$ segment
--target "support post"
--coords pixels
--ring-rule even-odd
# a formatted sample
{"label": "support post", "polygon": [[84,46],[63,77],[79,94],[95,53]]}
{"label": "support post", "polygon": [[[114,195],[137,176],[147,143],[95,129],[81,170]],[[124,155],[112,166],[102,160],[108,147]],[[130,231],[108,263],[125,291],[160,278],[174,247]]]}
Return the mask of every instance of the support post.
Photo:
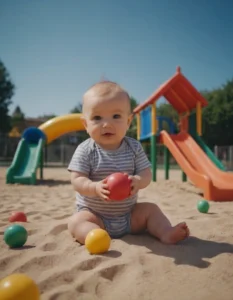
{"label": "support post", "polygon": [[165,180],[168,180],[169,178],[170,161],[170,153],[167,147],[165,145],[164,147],[164,164],[165,176]]}
{"label": "support post", "polygon": [[152,172],[152,180],[155,181],[156,181],[157,169],[157,151],[156,138],[157,128],[156,111],[156,103],[153,103],[151,106],[151,154]]}
{"label": "support post", "polygon": [[182,170],[182,181],[185,182],[187,181],[187,176]]}
{"label": "support post", "polygon": [[141,130],[141,121],[140,117],[141,119],[140,113],[141,112],[137,113],[136,117],[137,119],[137,140],[140,140]]}
{"label": "support post", "polygon": [[156,179],[157,171],[157,154],[156,135],[151,135],[151,156],[152,172],[152,181],[154,181],[155,182],[157,178]]}
{"label": "support post", "polygon": [[202,102],[198,101],[196,107],[196,119],[197,129],[196,129],[199,136],[203,135],[202,134],[202,112],[201,103]]}
{"label": "support post", "polygon": [[44,165],[47,166],[48,160],[48,148],[47,144],[45,144],[44,151]]}
{"label": "support post", "polygon": [[43,171],[44,157],[44,153],[43,148],[41,152],[40,163],[40,179],[43,180]]}

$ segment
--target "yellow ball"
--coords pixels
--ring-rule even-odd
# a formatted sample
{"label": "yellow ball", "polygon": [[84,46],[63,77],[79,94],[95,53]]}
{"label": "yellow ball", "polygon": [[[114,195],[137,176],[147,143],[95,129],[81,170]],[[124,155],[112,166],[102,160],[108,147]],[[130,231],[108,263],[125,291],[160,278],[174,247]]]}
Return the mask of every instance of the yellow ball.
{"label": "yellow ball", "polygon": [[13,274],[3,278],[0,282],[0,299],[3,300],[39,300],[40,298],[40,294],[39,289],[36,284],[31,278],[24,274]]}
{"label": "yellow ball", "polygon": [[108,251],[111,243],[111,239],[109,235],[106,230],[100,229],[92,229],[87,235],[85,241],[85,245],[90,254],[99,254],[104,253]]}

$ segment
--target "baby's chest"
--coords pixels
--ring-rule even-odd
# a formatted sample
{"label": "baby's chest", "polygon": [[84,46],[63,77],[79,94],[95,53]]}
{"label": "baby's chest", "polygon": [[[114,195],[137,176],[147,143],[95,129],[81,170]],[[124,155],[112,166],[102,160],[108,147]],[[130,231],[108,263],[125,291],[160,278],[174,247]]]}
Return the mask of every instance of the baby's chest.
{"label": "baby's chest", "polygon": [[116,154],[107,154],[95,155],[91,163],[91,171],[92,175],[105,173],[107,174],[117,172],[125,172],[129,174],[129,175],[133,175],[134,174],[135,166],[135,160],[134,156],[126,153],[118,154],[120,153]]}

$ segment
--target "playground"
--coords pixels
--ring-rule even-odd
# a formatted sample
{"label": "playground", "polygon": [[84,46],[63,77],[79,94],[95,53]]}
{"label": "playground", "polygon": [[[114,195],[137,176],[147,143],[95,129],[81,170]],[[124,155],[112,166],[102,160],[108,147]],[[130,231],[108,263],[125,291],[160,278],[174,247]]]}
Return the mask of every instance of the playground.
{"label": "playground", "polygon": [[[137,137],[143,145],[149,144],[152,167],[153,181],[148,188],[140,191],[140,202],[147,201],[157,203],[174,224],[183,220],[187,222],[191,231],[191,237],[177,245],[169,246],[162,244],[148,235],[128,236],[118,240],[113,240],[107,253],[100,255],[90,255],[85,248],[72,240],[67,230],[67,219],[74,211],[74,192],[71,187],[68,171],[64,168],[43,168],[43,156],[46,146],[54,140],[66,133],[84,130],[79,114],[68,114],[50,120],[37,128],[28,128],[23,134],[10,167],[0,168],[1,221],[0,228],[2,235],[9,225],[9,216],[14,211],[24,211],[27,217],[27,222],[19,222],[28,232],[27,242],[21,247],[14,249],[8,247],[2,238],[0,242],[0,279],[10,274],[24,273],[34,280],[39,289],[42,300],[54,299],[110,299],[114,300],[123,299],[177,299],[182,300],[191,299],[196,300],[209,299],[216,300],[221,298],[225,300],[232,299],[232,267],[233,239],[232,235],[233,215],[233,195],[232,176],[215,156],[202,138],[202,109],[208,104],[178,68],[174,76],[162,85],[144,102],[133,111],[137,120]],[[162,95],[179,112],[180,120],[178,131],[170,119],[156,116],[156,102]],[[158,144],[163,146],[164,156],[164,169],[158,169],[156,148]],[[197,202],[202,199],[207,200],[209,204],[209,213],[200,213],[197,208]],[[169,164],[170,155],[176,160],[181,169],[171,170]],[[28,295],[21,299],[28,300]]]}
{"label": "playground", "polygon": [[[182,177],[183,181],[190,179],[195,186],[201,189],[205,200],[213,201],[233,201],[233,189],[232,184],[233,178],[233,174],[226,172],[225,168],[201,138],[202,132],[202,108],[208,105],[205,99],[188,80],[181,72],[178,66],[175,75],[162,85],[144,102],[136,107],[133,112],[137,119],[137,139],[142,142],[150,140],[150,158],[152,166],[153,181],[156,181],[157,161],[156,145],[161,143],[164,147],[165,167],[166,179],[169,179],[169,155],[172,154],[182,171]],[[75,131],[83,131],[84,127],[81,120],[81,114],[68,114],[48,120],[38,128],[31,127],[25,130],[19,143],[11,165],[7,171],[6,178],[6,183],[36,184],[38,167],[40,169],[40,178],[43,179],[43,156],[44,146],[61,136],[67,133]],[[171,119],[156,116],[156,101],[163,96],[175,108],[179,115],[179,124],[178,133],[175,132],[175,126]],[[168,131],[163,129],[163,122],[167,123]]]}

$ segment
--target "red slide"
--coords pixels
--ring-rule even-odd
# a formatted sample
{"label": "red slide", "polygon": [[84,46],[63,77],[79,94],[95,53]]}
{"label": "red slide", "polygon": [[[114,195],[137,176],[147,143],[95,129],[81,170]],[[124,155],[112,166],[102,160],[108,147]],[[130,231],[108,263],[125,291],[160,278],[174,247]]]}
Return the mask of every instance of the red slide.
{"label": "red slide", "polygon": [[193,183],[195,185],[199,188],[203,190],[205,200],[220,201],[233,201],[233,174],[221,171],[215,165],[208,157],[204,152],[189,134],[185,132],[182,132],[176,135],[170,135],[165,131],[161,131],[160,135],[160,139],[161,143],[165,145],[169,150],[181,168],[186,174]]}

